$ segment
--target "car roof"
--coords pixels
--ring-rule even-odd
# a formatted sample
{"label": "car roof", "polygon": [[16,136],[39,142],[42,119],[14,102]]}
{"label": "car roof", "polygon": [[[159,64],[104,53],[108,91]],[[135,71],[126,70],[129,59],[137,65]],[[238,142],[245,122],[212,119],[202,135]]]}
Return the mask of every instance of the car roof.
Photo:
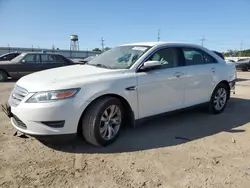
{"label": "car roof", "polygon": [[55,55],[59,55],[61,54],[47,52],[46,53],[40,52],[25,52],[21,53],[24,55],[31,54],[44,54]]}
{"label": "car roof", "polygon": [[201,46],[199,45],[194,44],[186,42],[182,42],[172,41],[174,42],[168,41],[170,42],[143,42],[133,43],[123,44],[119,46],[149,46],[151,47],[155,46],[168,45],[182,45],[192,47],[197,47],[201,48]]}

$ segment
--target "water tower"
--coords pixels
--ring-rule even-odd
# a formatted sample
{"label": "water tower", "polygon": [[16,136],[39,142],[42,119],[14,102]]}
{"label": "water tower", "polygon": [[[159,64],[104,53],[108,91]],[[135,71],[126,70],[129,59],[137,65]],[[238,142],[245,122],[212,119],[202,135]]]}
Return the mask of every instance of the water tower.
{"label": "water tower", "polygon": [[71,42],[70,40],[70,50],[73,51],[78,51],[79,49],[79,44],[78,35],[71,35],[70,38]]}

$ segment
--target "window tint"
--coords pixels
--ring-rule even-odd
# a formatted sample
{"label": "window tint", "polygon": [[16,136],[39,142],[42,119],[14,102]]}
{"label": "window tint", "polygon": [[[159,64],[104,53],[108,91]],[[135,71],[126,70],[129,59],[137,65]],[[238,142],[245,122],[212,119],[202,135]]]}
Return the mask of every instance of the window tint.
{"label": "window tint", "polygon": [[56,60],[54,56],[46,54],[42,54],[41,57],[42,63],[56,63]]}
{"label": "window tint", "polygon": [[174,48],[166,48],[158,51],[149,58],[148,61],[158,61],[162,64],[161,69],[170,68],[176,67],[180,65],[180,60],[178,54],[178,49]]}
{"label": "window tint", "polygon": [[53,57],[57,63],[67,63],[65,62],[64,62],[63,58],[59,55],[53,55]]}
{"label": "window tint", "polygon": [[73,62],[69,59],[68,59],[63,56],[59,55],[58,57],[60,57],[60,59],[61,59],[63,63],[68,64],[72,64]]}
{"label": "window tint", "polygon": [[22,59],[25,60],[25,63],[39,63],[39,55],[35,54],[28,54]]}
{"label": "window tint", "polygon": [[184,58],[185,56],[185,61],[187,66],[196,65],[207,64],[214,63],[218,62],[213,57],[206,53],[200,50],[191,48],[183,48]]}
{"label": "window tint", "polygon": [[4,55],[3,60],[9,60],[11,57],[11,55],[9,54],[5,56]]}

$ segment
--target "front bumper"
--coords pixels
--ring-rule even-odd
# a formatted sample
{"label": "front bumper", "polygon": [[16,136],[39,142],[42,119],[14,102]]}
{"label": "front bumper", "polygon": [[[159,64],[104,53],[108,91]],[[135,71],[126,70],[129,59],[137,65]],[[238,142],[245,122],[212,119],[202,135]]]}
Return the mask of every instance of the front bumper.
{"label": "front bumper", "polygon": [[236,80],[232,80],[234,81],[229,82],[230,90],[233,94],[235,94],[235,90]]}
{"label": "front bumper", "polygon": [[[81,109],[79,109],[79,105],[72,99],[68,99],[70,100],[65,100],[52,102],[48,103],[20,103],[17,107],[11,106],[7,110],[7,115],[10,117],[12,125],[19,131],[29,135],[38,136],[47,136],[69,134],[76,134],[77,130],[78,123],[82,113]],[[58,127],[51,126],[51,122],[64,122]],[[48,122],[50,123],[43,123]]]}

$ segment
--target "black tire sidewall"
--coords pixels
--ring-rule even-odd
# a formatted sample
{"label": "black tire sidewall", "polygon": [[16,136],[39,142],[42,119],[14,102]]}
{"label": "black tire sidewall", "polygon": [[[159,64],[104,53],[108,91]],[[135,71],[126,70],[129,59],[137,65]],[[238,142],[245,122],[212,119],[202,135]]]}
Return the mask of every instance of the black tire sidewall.
{"label": "black tire sidewall", "polygon": [[[217,85],[213,92],[212,96],[211,97],[209,107],[210,112],[215,113],[213,114],[218,114],[224,111],[225,108],[227,104],[229,97],[229,93],[228,89],[226,85],[222,83],[218,84],[220,85]],[[218,110],[215,109],[214,104],[214,98],[216,94],[220,88],[224,88],[227,92],[226,91],[227,95],[227,99],[225,104],[222,109]]]}
{"label": "black tire sidewall", "polygon": [[[111,98],[101,106],[98,111],[95,119],[94,126],[94,135],[96,140],[99,145],[104,146],[108,145],[115,141],[117,138],[119,134],[124,121],[124,111],[123,107],[121,103],[118,99],[114,98]],[[112,105],[116,105],[120,108],[121,112],[122,122],[117,134],[110,140],[106,140],[101,137],[100,130],[100,123],[101,117],[105,110]]]}
{"label": "black tire sidewall", "polygon": [[243,71],[248,71],[248,68],[247,67],[243,67],[242,70]]}
{"label": "black tire sidewall", "polygon": [[[1,74],[0,81],[1,82],[5,82],[7,79],[7,75],[4,73],[6,72],[0,71],[0,76]],[[2,76],[2,80],[1,78]]]}

